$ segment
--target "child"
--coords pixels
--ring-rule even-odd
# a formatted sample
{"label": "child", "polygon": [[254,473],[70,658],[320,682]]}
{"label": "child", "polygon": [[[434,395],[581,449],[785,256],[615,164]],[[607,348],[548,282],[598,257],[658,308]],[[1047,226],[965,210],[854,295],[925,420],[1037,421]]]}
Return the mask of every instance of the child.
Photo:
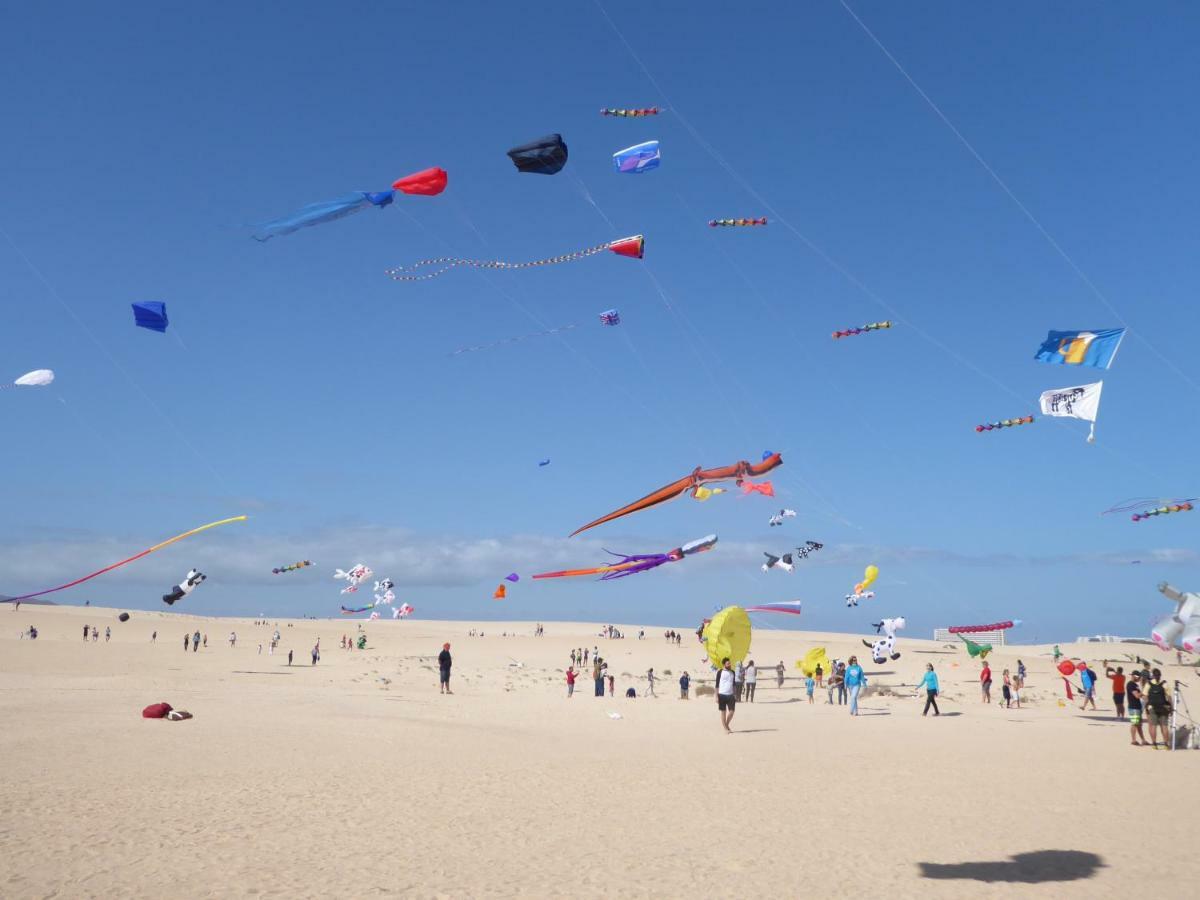
{"label": "child", "polygon": [[567,694],[568,698],[572,698],[574,690],[576,677],[576,673],[572,665],[570,666],[566,672]]}
{"label": "child", "polygon": [[813,675],[807,675],[805,682],[805,686],[808,702],[810,705],[814,703],[814,693],[816,682]]}
{"label": "child", "polygon": [[679,683],[681,691],[681,699],[685,700],[689,699],[689,691],[690,679],[688,673],[685,671],[679,679]]}
{"label": "child", "polygon": [[1020,692],[1023,680],[1022,676],[1019,674],[1013,679],[1012,686],[1012,697],[1016,708],[1020,709]]}
{"label": "child", "polygon": [[1005,704],[1005,708],[1011,708],[1012,690],[1012,682],[1009,670],[1007,668],[1003,670],[1003,681],[1002,694]]}

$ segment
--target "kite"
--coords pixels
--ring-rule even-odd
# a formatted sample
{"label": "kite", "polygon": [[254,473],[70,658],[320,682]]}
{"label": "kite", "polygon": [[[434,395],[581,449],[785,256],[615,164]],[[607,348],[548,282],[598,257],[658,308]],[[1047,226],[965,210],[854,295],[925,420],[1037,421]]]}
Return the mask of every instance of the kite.
{"label": "kite", "polygon": [[177,601],[188,595],[197,587],[206,580],[206,576],[193,567],[181,582],[173,587],[171,592],[162,596],[162,601],[168,605],[172,605]]}
{"label": "kite", "polygon": [[618,310],[614,308],[600,313],[599,318],[602,324],[606,326],[615,326],[620,324],[620,315]]}
{"label": "kite", "polygon": [[650,108],[636,109],[603,108],[599,111],[602,116],[623,117],[643,117],[647,116],[658,115],[661,111],[659,107],[655,106]]}
{"label": "kite", "polygon": [[1130,498],[1119,503],[1104,511],[1102,515],[1124,512],[1133,512],[1131,520],[1136,522],[1150,517],[1185,511],[1193,511],[1193,503],[1197,502],[1200,498]]}
{"label": "kite", "polygon": [[1057,664],[1057,669],[1064,677],[1068,677],[1076,672],[1076,664],[1070,660],[1063,660]]}
{"label": "kite", "polygon": [[949,627],[947,631],[952,634],[966,634],[1006,630],[1020,625],[1022,620],[1010,620],[1006,621],[980,625],[954,626]]}
{"label": "kite", "polygon": [[794,567],[792,554],[788,553],[780,557],[764,552],[767,561],[761,565],[762,571],[767,572],[773,568],[778,568],[790,573],[794,571]]}
{"label": "kite", "polygon": [[959,634],[960,639],[965,643],[967,651],[972,658],[978,657],[985,660],[987,656],[993,649],[992,644],[980,644],[972,641],[961,634]]}
{"label": "kite", "polygon": [[769,527],[782,526],[784,518],[793,518],[797,516],[796,510],[787,509],[785,508],[780,510],[778,514],[772,516],[768,521]]}
{"label": "kite", "polygon": [[[573,330],[580,327],[580,323],[573,323],[552,328],[497,340],[481,345],[465,346],[454,351],[449,355],[456,356],[466,353],[491,349],[499,346],[522,342],[534,338],[556,335]],[[618,310],[612,309],[598,314],[602,325],[613,326],[620,324],[620,318]]]}
{"label": "kite", "polygon": [[356,564],[347,571],[343,571],[341,568],[336,569],[333,578],[341,580],[347,580],[348,584],[341,592],[343,594],[356,592],[360,582],[373,575],[373,571],[364,564]]}
{"label": "kite", "polygon": [[496,589],[493,595],[493,600],[504,600],[506,597],[506,586],[501,582]]}
{"label": "kite", "polygon": [[169,323],[165,303],[160,301],[144,301],[131,304],[135,317],[135,325],[144,328],[165,334]]}
{"label": "kite", "polygon": [[369,620],[374,621],[380,619],[380,613],[377,611],[372,611],[369,617]]}
{"label": "kite", "polygon": [[509,581],[514,583],[519,581],[520,577],[518,573],[513,572],[506,576],[505,575],[505,580]]}
{"label": "kite", "polygon": [[614,153],[612,157],[614,168],[618,173],[639,173],[648,171],[658,168],[661,163],[660,145],[658,140],[651,140],[627,148]]}
{"label": "kite", "polygon": [[3,602],[24,600],[36,597],[70,588],[144,557],[156,551],[204,531],[230,523],[246,521],[247,516],[242,515],[213,522],[188,531],[155,545],[135,555],[63,585],[33,593],[16,597],[8,598]]}
{"label": "kite", "polygon": [[823,548],[823,544],[810,540],[805,542],[805,546],[796,548],[801,559],[807,559],[810,553],[815,552]]}
{"label": "kite", "polygon": [[1135,522],[1156,516],[1184,511],[1191,511],[1195,508],[1191,502],[1184,502],[1166,506],[1159,507],[1131,516],[1131,520]]}
{"label": "kite", "polygon": [[760,476],[782,464],[781,454],[774,454],[760,463],[753,464],[743,461],[724,467],[706,470],[697,467],[691,474],[661,488],[632,503],[599,518],[575,530],[570,536],[574,536],[589,529],[632,513],[647,509],[680,496],[690,491],[696,499],[707,499],[714,491],[701,496],[700,490],[707,483],[727,481],[733,479],[740,485],[747,478]]}
{"label": "kite", "polygon": [[833,668],[833,662],[828,656],[825,647],[816,647],[807,652],[803,658],[796,661],[795,665],[805,676],[811,676],[815,674],[817,667],[821,668],[823,674],[831,672]]}
{"label": "kite", "polygon": [[769,457],[773,455],[773,451],[769,450],[764,450],[761,455],[760,459],[765,460],[769,458]]}
{"label": "kite", "polygon": [[304,560],[285,566],[278,567],[272,569],[272,573],[276,575],[298,570],[302,568],[309,567],[314,564],[308,560]]}
{"label": "kite", "polygon": [[544,467],[549,465],[551,461],[548,457],[539,461],[538,464],[539,467]]}
{"label": "kite", "polygon": [[612,580],[634,574],[645,572],[667,563],[680,561],[686,557],[711,550],[719,538],[714,534],[685,544],[666,553],[639,555],[628,555],[604,551],[619,558],[619,562],[592,568],[552,572],[533,575],[534,579],[596,575],[601,575],[600,580]]}
{"label": "kite", "polygon": [[[464,266],[476,268],[509,270],[529,268],[572,261],[589,257],[607,250],[624,257],[642,259],[644,255],[644,237],[640,235],[629,236],[570,253],[554,257],[531,261],[515,263],[498,260],[479,260],[449,257],[433,258],[387,270],[387,274],[395,281],[420,281],[432,279],[455,267]],[[416,274],[411,273],[429,266],[439,266],[434,272]]]}
{"label": "kite", "polygon": [[715,667],[720,668],[727,657],[733,665],[743,660],[749,651],[751,640],[751,624],[745,610],[737,606],[729,606],[716,613],[703,629],[702,638],[709,658]]}
{"label": "kite", "polygon": [[976,433],[995,430],[1002,428],[1034,423],[1034,416],[1026,416],[1018,418],[1002,420],[997,422],[989,423],[975,426]]}
{"label": "kite", "polygon": [[1035,360],[1050,364],[1085,366],[1108,369],[1124,336],[1125,328],[1089,331],[1050,331],[1035,356]]}
{"label": "kite", "polygon": [[703,502],[716,495],[727,492],[724,488],[715,488],[711,489],[703,486],[699,486],[693,491],[692,498],[698,501]]}
{"label": "kite", "polygon": [[406,618],[414,612],[414,608],[410,604],[404,603],[393,609],[393,619]]}
{"label": "kite", "polygon": [[52,383],[55,379],[55,375],[53,371],[48,369],[40,369],[26,373],[15,380],[12,385],[0,385],[0,388],[9,388],[17,386],[46,386]]}
{"label": "kite", "polygon": [[761,482],[757,483],[747,480],[740,482],[743,496],[756,492],[769,497],[774,497],[774,492],[773,483],[769,481]]}
{"label": "kite", "polygon": [[130,618],[130,614],[127,612],[123,612],[119,614],[118,619],[121,622],[127,622]]}
{"label": "kite", "polygon": [[855,592],[860,593],[870,587],[878,578],[879,570],[877,566],[872,564],[867,566],[864,572],[864,576],[862,581],[855,585]]}
{"label": "kite", "polygon": [[904,617],[883,619],[874,625],[877,633],[882,632],[884,636],[874,642],[864,640],[863,644],[870,649],[874,663],[878,665],[885,663],[889,658],[893,661],[899,659],[901,654],[895,651],[896,631],[906,628],[906,621]]}
{"label": "kite", "polygon": [[375,581],[373,590],[375,603],[381,605],[389,605],[395,600],[394,587],[394,582],[389,578],[385,578],[381,580]]}
{"label": "kite", "polygon": [[372,610],[376,606],[375,602],[360,608],[348,608],[343,605],[340,607],[343,614],[349,615]]}
{"label": "kite", "polygon": [[761,613],[770,612],[797,615],[801,615],[802,601],[797,600],[775,603],[765,604],[746,608],[746,613]]}
{"label": "kite", "polygon": [[1176,610],[1171,614],[1158,621],[1152,628],[1151,639],[1161,650],[1181,649],[1190,653],[1200,653],[1200,594],[1182,592],[1163,582],[1158,585],[1158,590],[1170,600],[1177,604]]}
{"label": "kite", "polygon": [[506,151],[519,172],[551,175],[557,173],[565,166],[568,156],[568,149],[560,134],[554,133]]}
{"label": "kite", "polygon": [[1070,417],[1088,421],[1091,425],[1087,442],[1094,443],[1094,431],[1103,384],[1102,380],[1097,383],[1042,392],[1040,399],[1041,414],[1056,417]]}
{"label": "kite", "polygon": [[857,591],[845,595],[845,598],[847,607],[857,607],[859,601],[873,599],[875,595],[873,591]]}
{"label": "kite", "polygon": [[834,331],[831,336],[835,339],[839,339],[850,336],[854,336],[874,331],[886,329],[890,329],[894,324],[890,321],[870,323],[863,326],[839,331]]}
{"label": "kite", "polygon": [[709,227],[763,226],[767,225],[768,221],[765,216],[760,218],[735,218],[713,219],[708,222]]}
{"label": "kite", "polygon": [[381,209],[393,203],[397,191],[412,195],[434,196],[441,193],[447,185],[447,173],[441,168],[433,167],[396,180],[390,190],[374,192],[355,191],[333,200],[313,203],[285,216],[263,223],[253,234],[254,239],[264,243],[272,237],[290,234],[302,228],[334,221],[371,207]]}

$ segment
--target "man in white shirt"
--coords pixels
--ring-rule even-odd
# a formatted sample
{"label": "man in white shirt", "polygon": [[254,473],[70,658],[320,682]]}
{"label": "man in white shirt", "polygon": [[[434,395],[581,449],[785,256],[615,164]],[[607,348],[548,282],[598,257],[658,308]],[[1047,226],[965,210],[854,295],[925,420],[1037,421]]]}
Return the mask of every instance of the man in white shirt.
{"label": "man in white shirt", "polygon": [[757,667],[752,659],[745,668],[745,691],[744,696],[749,702],[753,702],[757,677]]}
{"label": "man in white shirt", "polygon": [[718,672],[716,678],[716,695],[723,728],[727,733],[731,733],[730,723],[734,714],[737,700],[735,673],[731,667],[730,661],[727,657],[722,660],[722,667]]}

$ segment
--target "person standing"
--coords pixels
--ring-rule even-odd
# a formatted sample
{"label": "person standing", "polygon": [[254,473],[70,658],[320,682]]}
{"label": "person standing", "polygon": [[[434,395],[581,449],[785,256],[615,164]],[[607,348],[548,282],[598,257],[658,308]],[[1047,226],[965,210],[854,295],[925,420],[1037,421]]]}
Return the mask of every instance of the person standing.
{"label": "person standing", "polygon": [[1167,684],[1162,678],[1162,672],[1155,667],[1145,693],[1147,717],[1149,722],[1150,739],[1153,747],[1158,749],[1157,736],[1161,733],[1164,749],[1170,750],[1169,731],[1169,721],[1172,710],[1172,704],[1167,692]]}
{"label": "person standing", "polygon": [[1125,699],[1126,677],[1123,673],[1123,667],[1118,666],[1115,671],[1105,663],[1105,673],[1112,683],[1113,700],[1118,720],[1125,720]]}
{"label": "person standing", "polygon": [[[814,675],[808,675],[805,679],[805,687],[807,699],[811,706],[814,702],[815,680]],[[830,680],[829,701],[832,705],[832,678]]]}
{"label": "person standing", "polygon": [[652,667],[647,672],[647,678],[648,684],[647,695],[650,696],[657,697],[654,689],[655,681],[654,671]]}
{"label": "person standing", "polygon": [[680,699],[687,700],[689,699],[689,691],[690,679],[688,674],[686,671],[680,677],[679,682],[681,693]]}
{"label": "person standing", "polygon": [[849,659],[844,678],[849,694],[850,716],[858,716],[858,699],[864,680],[864,673],[857,661],[857,657],[852,655]]}
{"label": "person standing", "polygon": [[183,641],[184,648],[186,653],[189,648],[190,640],[190,636],[185,633],[184,642]]}
{"label": "person standing", "polygon": [[111,640],[111,626],[106,626],[105,633],[105,637],[107,643]]}
{"label": "person standing", "polygon": [[289,668],[292,664],[293,658],[293,650],[289,648],[288,655],[288,664]]}
{"label": "person standing", "polygon": [[992,682],[992,673],[988,663],[985,659],[982,663],[982,668],[980,676],[980,681],[982,698],[982,702],[986,704],[990,704],[990,690]]}
{"label": "person standing", "polygon": [[201,641],[201,634],[198,630],[193,633],[193,653],[197,652]]}
{"label": "person standing", "polygon": [[743,699],[745,687],[745,667],[740,660],[737,664],[735,672],[736,688],[737,698],[739,702]]}
{"label": "person standing", "polygon": [[576,653],[573,648],[570,653],[570,666],[573,667],[575,666],[577,661],[576,657]]}
{"label": "person standing", "polygon": [[452,694],[450,687],[450,682],[452,663],[452,659],[450,651],[451,643],[445,642],[438,656],[440,693],[448,694]]}
{"label": "person standing", "polygon": [[157,634],[156,630],[152,632],[152,643],[155,643],[156,641]]}
{"label": "person standing", "polygon": [[206,632],[203,636],[203,645],[206,650],[207,647],[207,636]]}
{"label": "person standing", "polygon": [[1012,679],[1009,671],[1006,667],[1002,673],[1002,696],[1005,704],[1005,708],[1011,708],[1012,690]]}
{"label": "person standing", "polygon": [[94,624],[91,628],[92,637],[92,641],[94,642],[98,641],[99,633],[98,628]]}
{"label": "person standing", "polygon": [[921,688],[925,689],[927,696],[925,707],[922,716],[926,716],[931,706],[933,708],[935,716],[939,716],[940,712],[936,702],[936,698],[939,692],[939,682],[932,663],[927,663],[925,672],[921,681],[918,686],[918,692]]}
{"label": "person standing", "polygon": [[846,667],[845,663],[838,663],[836,667],[838,705],[845,705],[847,702]]}
{"label": "person standing", "polygon": [[815,668],[815,673],[814,671],[816,686],[821,687],[823,682],[824,672],[822,665],[818,663]]}
{"label": "person standing", "polygon": [[1143,697],[1136,674],[1128,679],[1126,686],[1126,696],[1129,713],[1131,745],[1136,746],[1146,746],[1147,742],[1143,730],[1142,722],[1143,708]]}
{"label": "person standing", "polygon": [[[1087,667],[1086,663],[1081,663],[1079,670],[1082,686],[1084,690],[1084,700],[1080,710],[1085,710],[1090,701],[1093,710],[1097,710],[1094,697],[1095,693],[1096,675],[1094,671]],[[1153,725],[1151,732],[1153,736]]]}
{"label": "person standing", "polygon": [[753,660],[751,660],[745,670],[745,689],[746,699],[750,702],[754,702],[754,696],[756,687],[757,675],[757,669]]}
{"label": "person standing", "polygon": [[566,672],[567,694],[568,698],[573,697],[576,677],[576,673],[572,664]]}
{"label": "person standing", "polygon": [[722,668],[718,671],[716,679],[716,697],[722,725],[727,734],[732,732],[730,726],[736,707],[737,697],[736,674],[731,667],[729,658],[725,657],[722,661]]}
{"label": "person standing", "polygon": [[89,626],[85,624],[83,627],[83,639],[86,643],[89,633]]}
{"label": "person standing", "polygon": [[[611,699],[614,695],[615,691],[615,677],[612,675],[605,676],[607,681],[608,695]],[[600,691],[603,693],[603,684]]]}
{"label": "person standing", "polygon": [[315,645],[310,652],[311,658],[311,665],[315,666],[319,660],[320,656],[319,649],[319,645]]}
{"label": "person standing", "polygon": [[235,646],[237,638],[235,631],[231,631],[229,638],[230,647],[232,648]]}
{"label": "person standing", "polygon": [[1023,686],[1023,684],[1027,675],[1027,670],[1022,660],[1018,660],[1017,671],[1017,677]]}
{"label": "person standing", "polygon": [[777,688],[782,689],[784,683],[785,673],[785,667],[783,661],[780,661],[776,667]]}

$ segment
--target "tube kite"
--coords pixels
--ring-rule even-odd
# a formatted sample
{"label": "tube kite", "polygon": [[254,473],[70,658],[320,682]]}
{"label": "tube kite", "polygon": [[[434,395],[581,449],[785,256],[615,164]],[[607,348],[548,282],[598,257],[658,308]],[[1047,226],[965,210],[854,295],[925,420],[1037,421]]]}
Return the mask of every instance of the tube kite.
{"label": "tube kite", "polygon": [[27,373],[19,377],[10,385],[0,385],[0,388],[9,388],[17,386],[46,386],[50,384],[54,381],[55,375],[53,371],[48,369],[39,369]]}
{"label": "tube kite", "polygon": [[656,107],[637,109],[609,108],[603,108],[599,111],[602,116],[615,117],[643,117],[647,116],[658,115],[661,111],[660,107]]}
{"label": "tube kite", "polygon": [[798,600],[766,604],[746,608],[746,613],[764,613],[768,612],[795,615],[801,615],[802,607],[802,601]]}
{"label": "tube kite", "polygon": [[376,606],[375,602],[360,608],[348,608],[343,605],[340,607],[343,614],[349,615],[372,610]]}
{"label": "tube kite", "polygon": [[751,226],[765,226],[769,223],[766,217],[758,218],[733,218],[713,219],[708,222],[709,227],[728,227]]}
{"label": "tube kite", "polygon": [[1115,505],[1104,511],[1101,515],[1126,512],[1134,513],[1131,517],[1131,521],[1140,521],[1149,517],[1184,511],[1191,511],[1194,505],[1200,498],[1130,498]]}
{"label": "tube kite", "polygon": [[1013,419],[1002,420],[998,422],[989,423],[975,426],[975,432],[981,432],[990,431],[1008,427],[1013,427],[1026,424],[1030,424],[1034,422],[1034,418],[1032,415]]}
{"label": "tube kite", "polygon": [[838,339],[850,336],[854,336],[874,331],[886,329],[890,329],[893,324],[890,320],[881,322],[869,323],[863,326],[832,332],[832,338]]}
{"label": "tube kite", "polygon": [[298,570],[302,568],[309,567],[313,565],[312,561],[304,560],[288,565],[275,568],[272,569],[272,573],[276,575]]}
{"label": "tube kite", "polygon": [[782,464],[781,454],[775,453],[759,463],[753,464],[743,460],[729,466],[706,470],[698,467],[690,474],[649,494],[644,497],[576,529],[570,536],[574,536],[596,526],[657,505],[690,492],[697,499],[705,499],[712,494],[701,496],[699,492],[706,484],[733,480],[739,485],[748,478],[760,476]]}
{"label": "tube kite", "polygon": [[1159,507],[1131,516],[1131,520],[1135,522],[1150,518],[1156,516],[1185,511],[1191,511],[1195,508],[1191,502],[1184,502],[1166,506]]}
{"label": "tube kite", "polygon": [[596,575],[601,575],[600,580],[612,580],[634,574],[645,572],[667,563],[681,561],[684,557],[711,550],[719,538],[714,534],[685,544],[666,553],[642,555],[628,555],[604,551],[620,559],[620,562],[598,567],[583,569],[558,571],[533,575],[534,579]]}
{"label": "tube kite", "polygon": [[144,557],[150,554],[201,532],[227,524],[246,521],[247,516],[242,515],[213,522],[188,531],[159,543],[135,555],[63,585],[16,597],[6,598],[3,602],[24,600],[67,589],[81,584],[98,576],[114,570]]}
{"label": "tube kite", "polygon": [[986,632],[1006,630],[1017,626],[1021,624],[1021,620],[1011,620],[981,625],[953,626],[949,627],[947,631],[952,634],[966,634]]}
{"label": "tube kite", "polygon": [[[516,263],[498,260],[480,260],[446,257],[422,260],[412,264],[387,270],[387,274],[395,281],[421,281],[435,278],[453,268],[462,266],[485,269],[501,269],[505,270],[529,268],[572,261],[592,256],[607,250],[624,257],[642,259],[644,255],[644,238],[641,234],[622,238],[571,253],[544,259]],[[439,266],[434,272],[416,274],[411,273],[429,266]]]}
{"label": "tube kite", "polygon": [[[470,352],[482,351],[509,344],[522,342],[534,338],[550,336],[567,332],[581,327],[581,323],[570,324],[498,340],[481,345],[465,346],[454,351],[449,355],[456,356]],[[608,326],[615,326],[620,324],[619,310],[611,309],[598,314],[601,325]]]}
{"label": "tube kite", "polygon": [[743,660],[749,651],[751,640],[751,623],[745,610],[737,606],[730,606],[721,610],[703,627],[702,638],[709,658],[715,667],[720,668],[725,657],[735,664]]}

